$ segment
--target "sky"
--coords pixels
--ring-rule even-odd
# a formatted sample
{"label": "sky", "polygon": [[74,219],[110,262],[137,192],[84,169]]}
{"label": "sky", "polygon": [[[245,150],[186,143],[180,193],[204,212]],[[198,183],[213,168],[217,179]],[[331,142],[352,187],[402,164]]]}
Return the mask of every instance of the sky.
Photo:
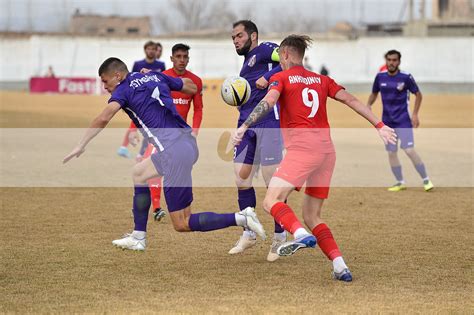
{"label": "sky", "polygon": [[[245,13],[250,12],[252,19],[259,25],[265,25],[264,31],[270,31],[282,21],[281,12],[285,13],[286,20],[291,19],[298,21],[299,17],[315,21],[322,28],[332,27],[336,22],[345,21],[357,25],[382,22],[399,22],[406,21],[408,14],[406,7],[409,0],[267,0],[219,0],[226,3],[230,11],[240,18],[246,18]],[[0,31],[64,32],[68,30],[70,16],[78,9],[83,13],[89,13],[105,15],[126,15],[135,16],[152,15],[154,35],[163,34],[165,31],[157,20],[160,15],[167,14],[171,19],[179,17],[173,10],[169,10],[169,5],[175,0],[0,0]],[[431,0],[426,0],[425,11],[430,18]],[[415,0],[415,17],[419,16],[419,9],[421,0]],[[187,1],[202,1],[207,4],[217,0],[183,0]]]}

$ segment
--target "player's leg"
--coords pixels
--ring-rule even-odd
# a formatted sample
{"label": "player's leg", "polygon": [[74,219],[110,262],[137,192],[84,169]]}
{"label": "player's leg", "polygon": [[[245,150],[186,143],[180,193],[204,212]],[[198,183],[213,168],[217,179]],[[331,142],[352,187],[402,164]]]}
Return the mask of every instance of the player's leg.
{"label": "player's leg", "polygon": [[299,249],[311,247],[315,247],[316,243],[316,238],[307,231],[300,222],[291,208],[285,201],[293,190],[295,189],[295,186],[289,182],[281,178],[275,176],[271,179],[263,204],[264,210],[271,214],[275,221],[276,221],[287,231],[294,236],[294,240],[284,243],[277,248],[278,255],[283,256],[289,256],[293,254]]}
{"label": "player's leg", "polygon": [[176,231],[183,232],[197,231],[206,232],[226,228],[232,226],[239,226],[247,228],[251,230],[263,238],[265,238],[265,233],[263,227],[258,220],[252,208],[248,208],[238,213],[223,213],[205,212],[192,214],[190,208],[193,199],[192,188],[192,179],[191,175],[193,166],[197,159],[197,151],[196,140],[191,136],[181,141],[177,142],[169,149],[152,156],[154,159],[156,168],[161,171],[163,169],[164,180],[163,183],[163,189],[167,205],[172,223]]}
{"label": "player's leg", "polygon": [[321,166],[310,175],[306,183],[305,195],[303,203],[303,216],[305,224],[316,238],[319,246],[322,251],[333,263],[333,275],[335,279],[345,281],[352,281],[352,276],[344,260],[336,242],[329,228],[322,219],[321,214],[324,200],[328,198],[330,184],[335,164],[335,153],[328,153]]}
{"label": "player's leg", "polygon": [[[282,159],[282,155],[283,145],[279,125],[279,121],[271,121],[263,125],[264,128],[259,129],[257,143],[257,153],[262,166],[262,175],[267,187]],[[272,262],[278,259],[277,249],[287,240],[286,232],[278,222],[274,221],[274,234],[273,239],[267,258],[268,261]]]}
{"label": "player's leg", "polygon": [[[241,211],[249,207],[254,208],[256,207],[256,194],[252,184],[253,177],[256,169],[254,165],[254,161],[256,145],[254,130],[249,130],[244,136],[243,140],[239,145],[234,148],[234,166],[235,182],[237,187],[238,197],[238,204]],[[239,239],[229,251],[229,254],[235,254],[240,253],[253,246],[256,244],[256,235],[251,230],[245,229]]]}
{"label": "player's leg", "polygon": [[129,127],[126,132],[121,145],[117,151],[117,153],[118,155],[126,158],[130,158],[130,154],[128,149],[129,141],[129,135],[131,131]]}
{"label": "player's leg", "polygon": [[391,170],[397,182],[392,186],[388,188],[388,191],[393,191],[395,192],[407,189],[406,188],[405,183],[403,177],[401,164],[397,154],[398,148],[398,129],[395,129],[397,136],[397,144],[390,144],[390,143],[385,146],[386,150],[388,153],[388,157]]}
{"label": "player's leg", "polygon": [[422,160],[414,148],[414,143],[413,128],[405,128],[400,132],[400,136],[401,147],[410,159],[423,181],[425,191],[433,190],[434,186],[430,180],[428,175],[424,164]]}
{"label": "player's leg", "polygon": [[134,167],[132,176],[134,184],[133,209],[134,221],[134,228],[132,234],[126,234],[122,239],[114,240],[113,245],[120,247],[124,249],[140,250],[141,251],[146,249],[146,230],[148,218],[148,214],[151,203],[150,191],[147,182],[151,178],[161,176],[155,167],[150,157],[135,165]]}
{"label": "player's leg", "polygon": [[[148,180],[148,187],[149,185],[153,209],[153,217],[155,221],[159,221],[166,215],[165,211],[161,207],[161,188],[162,178],[159,177]],[[156,152],[156,148],[152,144],[148,144],[148,146],[144,154],[143,153],[143,158],[147,158]]]}

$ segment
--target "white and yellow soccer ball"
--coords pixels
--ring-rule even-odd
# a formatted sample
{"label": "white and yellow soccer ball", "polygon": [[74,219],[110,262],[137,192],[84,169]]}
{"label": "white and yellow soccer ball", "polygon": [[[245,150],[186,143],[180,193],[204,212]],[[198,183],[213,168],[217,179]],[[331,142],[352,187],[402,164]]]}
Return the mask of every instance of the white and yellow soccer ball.
{"label": "white and yellow soccer ball", "polygon": [[247,80],[241,77],[237,76],[232,76],[225,79],[221,87],[221,94],[222,98],[228,105],[235,106],[241,106],[245,104],[249,100],[251,92],[251,88]]}

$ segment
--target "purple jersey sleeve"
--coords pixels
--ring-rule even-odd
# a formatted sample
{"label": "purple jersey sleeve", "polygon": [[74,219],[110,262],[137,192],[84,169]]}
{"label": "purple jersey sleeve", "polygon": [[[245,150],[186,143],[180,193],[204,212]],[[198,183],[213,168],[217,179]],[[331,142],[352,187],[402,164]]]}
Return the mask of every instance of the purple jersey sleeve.
{"label": "purple jersey sleeve", "polygon": [[407,76],[406,82],[407,88],[411,93],[415,94],[420,91],[412,75],[411,74]]}
{"label": "purple jersey sleeve", "polygon": [[278,66],[267,72],[264,76],[264,77],[268,82],[272,76],[277,73],[281,71],[282,71],[282,69],[280,65],[278,65]]}
{"label": "purple jersey sleeve", "polygon": [[118,86],[113,92],[109,100],[108,99],[108,103],[115,102],[117,102],[122,108],[126,106],[127,104],[127,99],[125,91],[121,86]]}
{"label": "purple jersey sleeve", "polygon": [[379,77],[379,75],[377,74],[374,81],[372,88],[372,93],[376,93],[380,92]]}
{"label": "purple jersey sleeve", "polygon": [[166,82],[169,87],[171,91],[180,91],[183,89],[184,83],[182,79],[169,76],[159,72],[154,72],[156,73]]}

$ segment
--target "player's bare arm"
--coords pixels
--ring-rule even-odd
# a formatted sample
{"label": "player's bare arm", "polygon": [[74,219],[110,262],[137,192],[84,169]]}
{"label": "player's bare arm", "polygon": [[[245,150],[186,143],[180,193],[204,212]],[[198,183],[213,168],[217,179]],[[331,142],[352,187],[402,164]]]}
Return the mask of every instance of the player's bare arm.
{"label": "player's bare arm", "polygon": [[73,150],[63,159],[63,163],[66,163],[74,157],[78,157],[84,152],[86,147],[89,142],[103,130],[114,116],[122,107],[116,102],[112,102],[106,106],[106,107],[91,123],[89,127],[86,131],[82,138]]}
{"label": "player's bare arm", "polygon": [[241,125],[234,134],[232,138],[232,143],[237,146],[242,140],[242,138],[248,128],[253,124],[257,122],[271,111],[276,104],[280,95],[278,91],[274,90],[270,90],[266,95],[257,105],[249,115],[245,122]]}
{"label": "player's bare arm", "polygon": [[340,90],[335,94],[335,99],[345,104],[355,111],[360,115],[366,119],[374,126],[377,128],[380,137],[381,137],[385,144],[389,143],[396,144],[396,136],[395,131],[391,128],[383,124],[383,122],[373,114],[369,107],[364,105],[361,101],[351,94],[344,90]]}
{"label": "player's bare arm", "polygon": [[415,104],[411,118],[413,127],[415,128],[419,127],[420,123],[418,115],[422,100],[422,96],[421,92],[418,91],[415,95]]}
{"label": "player's bare arm", "polygon": [[197,93],[198,89],[196,85],[191,79],[187,78],[182,78],[183,84],[181,91],[182,92],[186,94],[193,95]]}

